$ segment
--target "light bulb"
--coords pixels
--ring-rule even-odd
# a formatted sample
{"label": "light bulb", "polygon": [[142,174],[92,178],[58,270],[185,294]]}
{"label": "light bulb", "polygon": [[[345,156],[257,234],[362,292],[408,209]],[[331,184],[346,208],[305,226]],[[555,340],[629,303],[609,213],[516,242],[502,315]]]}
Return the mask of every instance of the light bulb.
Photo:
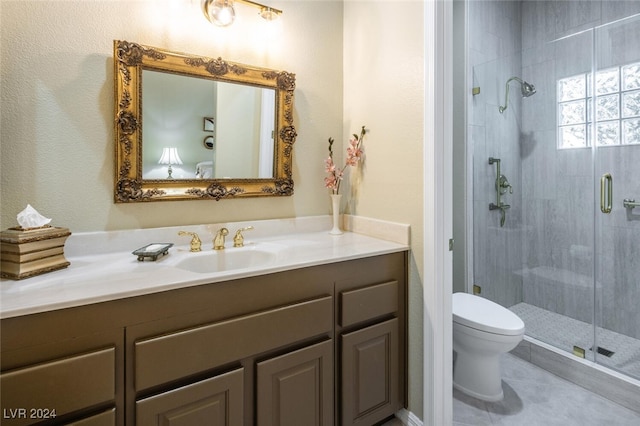
{"label": "light bulb", "polygon": [[274,20],[278,18],[279,14],[269,7],[262,7],[260,12],[260,16],[264,19],[270,21]]}
{"label": "light bulb", "polygon": [[208,20],[214,24],[220,26],[227,26],[233,23],[235,18],[235,11],[233,5],[233,0],[203,0],[202,7],[204,13]]}

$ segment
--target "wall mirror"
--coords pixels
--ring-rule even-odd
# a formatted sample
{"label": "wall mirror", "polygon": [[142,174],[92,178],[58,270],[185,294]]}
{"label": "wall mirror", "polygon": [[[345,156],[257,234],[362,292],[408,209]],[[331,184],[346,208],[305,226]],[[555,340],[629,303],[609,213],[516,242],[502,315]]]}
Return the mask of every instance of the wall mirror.
{"label": "wall mirror", "polygon": [[235,63],[223,60],[174,52],[116,39],[114,43],[116,166],[115,201],[119,203],[164,200],[213,199],[265,196],[285,196],[293,194],[292,167],[292,150],[296,135],[293,123],[293,100],[296,74]]}

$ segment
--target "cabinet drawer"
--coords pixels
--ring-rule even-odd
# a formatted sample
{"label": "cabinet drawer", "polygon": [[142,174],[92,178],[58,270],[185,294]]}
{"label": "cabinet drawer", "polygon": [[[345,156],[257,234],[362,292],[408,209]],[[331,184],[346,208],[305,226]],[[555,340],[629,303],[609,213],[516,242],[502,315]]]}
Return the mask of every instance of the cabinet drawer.
{"label": "cabinet drawer", "polygon": [[[97,351],[10,371],[1,375],[2,405],[3,410],[25,408],[29,417],[29,408],[55,410],[56,417],[65,414],[84,408],[115,400],[115,347]],[[30,419],[18,419],[6,421],[9,425],[30,424]]]}
{"label": "cabinet drawer", "polygon": [[65,426],[116,426],[116,409],[114,408],[104,412],[87,418],[70,423],[66,424]]}
{"label": "cabinet drawer", "polygon": [[398,281],[391,281],[384,283],[342,292],[340,296],[341,305],[340,318],[340,325],[344,327],[381,316],[393,313],[398,310]]}
{"label": "cabinet drawer", "polygon": [[244,368],[236,370],[142,400],[136,402],[136,426],[198,425],[210,425],[214,426],[237,425],[243,424],[243,394]]}
{"label": "cabinet drawer", "polygon": [[303,302],[178,332],[136,342],[135,347],[135,388],[139,391],[157,385],[198,373],[272,349],[283,346],[311,337],[331,332],[332,328],[332,296],[328,296]]}

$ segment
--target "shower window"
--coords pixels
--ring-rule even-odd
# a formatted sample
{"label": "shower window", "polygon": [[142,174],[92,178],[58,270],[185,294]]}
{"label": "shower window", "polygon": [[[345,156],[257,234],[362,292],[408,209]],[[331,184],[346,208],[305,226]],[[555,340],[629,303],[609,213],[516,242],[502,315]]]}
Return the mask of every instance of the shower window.
{"label": "shower window", "polygon": [[[605,146],[627,144],[640,144],[640,62],[618,67],[597,71],[595,82],[592,81],[592,73],[587,73],[560,79],[557,84],[558,114],[558,148],[563,149],[589,147],[594,139],[598,146]],[[592,89],[596,91],[595,112],[595,140],[591,109],[593,98]]]}

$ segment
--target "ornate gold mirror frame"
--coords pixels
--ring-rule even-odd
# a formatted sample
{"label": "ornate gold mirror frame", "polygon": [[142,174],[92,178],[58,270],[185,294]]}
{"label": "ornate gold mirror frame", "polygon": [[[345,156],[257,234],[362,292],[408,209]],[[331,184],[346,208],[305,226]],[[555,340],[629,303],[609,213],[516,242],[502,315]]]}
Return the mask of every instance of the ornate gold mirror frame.
{"label": "ornate gold mirror frame", "polygon": [[[115,203],[173,200],[211,199],[218,200],[226,198],[269,196],[288,196],[293,194],[292,165],[292,149],[297,135],[293,123],[293,109],[295,82],[295,74],[225,61],[220,58],[216,59],[173,52],[129,42],[115,40],[114,44],[115,86],[115,128],[116,156]],[[276,119],[274,137],[274,169],[273,178],[185,179],[179,180],[148,180],[142,178],[142,69],[164,72],[273,89],[276,93]]]}

